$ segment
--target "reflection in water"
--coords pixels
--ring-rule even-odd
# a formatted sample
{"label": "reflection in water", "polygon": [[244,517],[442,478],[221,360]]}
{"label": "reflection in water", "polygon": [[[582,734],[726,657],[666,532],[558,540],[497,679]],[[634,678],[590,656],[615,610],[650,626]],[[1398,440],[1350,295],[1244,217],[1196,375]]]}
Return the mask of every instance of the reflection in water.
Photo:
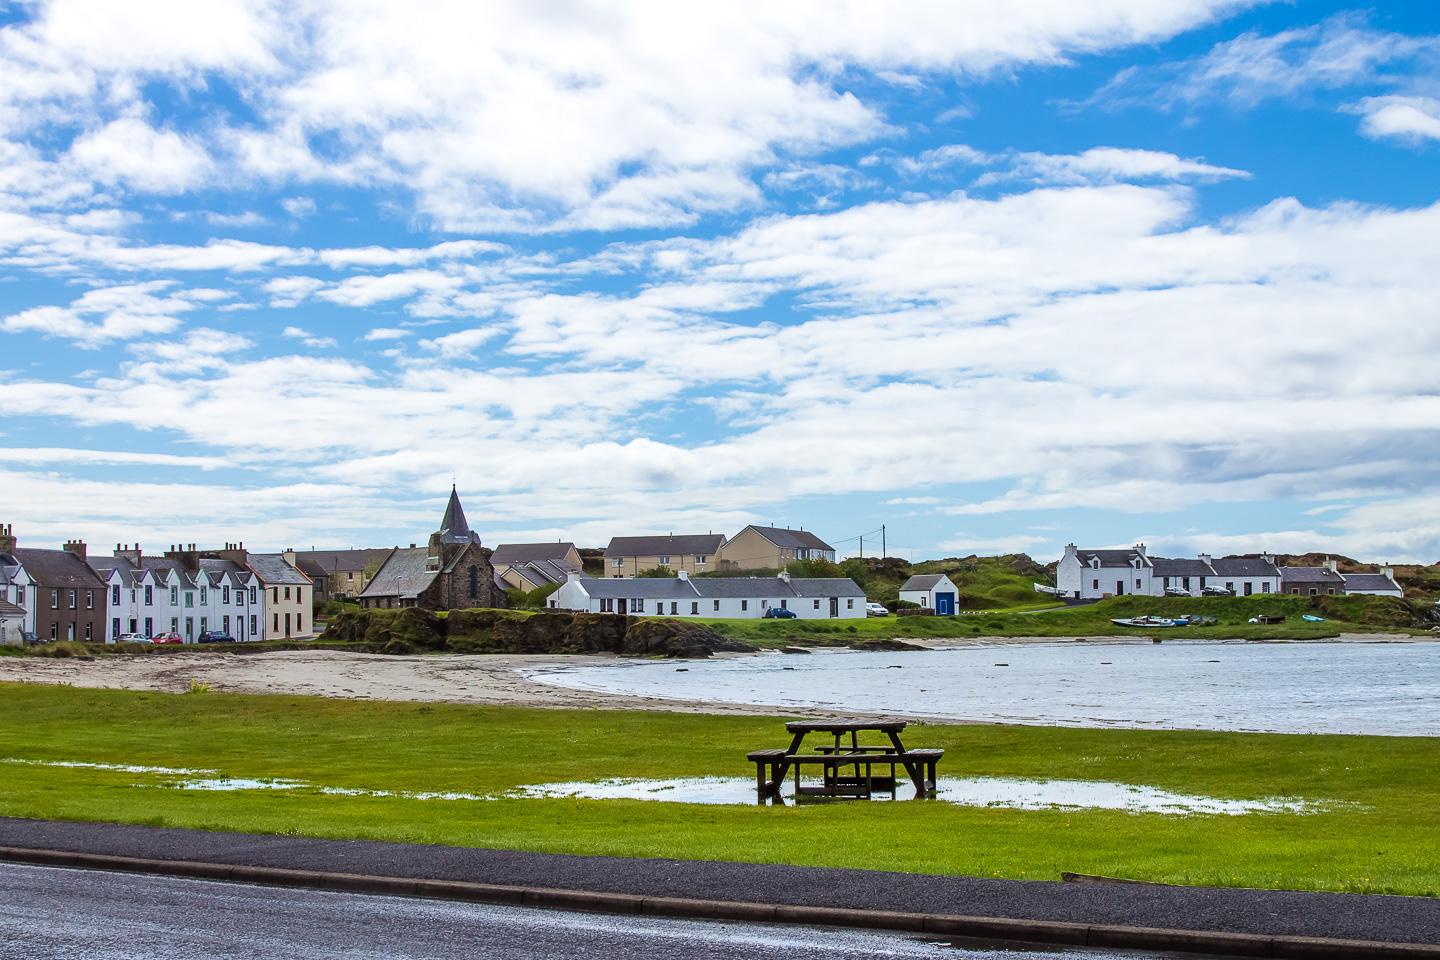
{"label": "reflection in water", "polygon": [[[1314,813],[1330,807],[1321,803],[1289,798],[1235,800],[1177,793],[1150,786],[1101,781],[1023,779],[995,777],[941,778],[938,784],[937,800],[959,805],[1030,810],[1071,809],[1103,809],[1174,815],[1240,815],[1258,813]],[[697,777],[665,779],[610,779],[598,781],[541,784],[522,786],[504,796],[528,798],[632,799],[701,804],[755,804],[756,788],[752,778]],[[794,802],[793,781],[787,781],[781,792],[787,802]],[[895,795],[901,799],[913,798],[913,787],[902,787]]]}
{"label": "reflection in water", "polygon": [[1161,644],[1097,642],[1032,642],[1005,644],[1003,661],[992,644],[904,654],[831,650],[812,656],[761,655],[692,663],[687,673],[676,673],[672,665],[652,662],[620,663],[526,672],[532,680],[578,689],[650,697],[1007,723],[1110,727],[1440,736],[1440,644],[1432,641],[1315,643],[1171,642]]}

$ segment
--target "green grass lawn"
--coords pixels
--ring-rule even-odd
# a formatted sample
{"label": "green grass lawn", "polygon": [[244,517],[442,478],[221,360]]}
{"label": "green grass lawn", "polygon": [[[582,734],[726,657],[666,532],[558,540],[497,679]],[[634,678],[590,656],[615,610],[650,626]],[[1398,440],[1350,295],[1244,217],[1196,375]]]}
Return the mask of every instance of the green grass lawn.
{"label": "green grass lawn", "polygon": [[[1030,811],[962,807],[941,802],[841,803],[784,808],[548,799],[455,801],[325,795],[316,790],[229,793],[174,790],[148,774],[0,763],[0,815],[104,821],[337,838],[361,838],[572,853],[773,862],[1053,880],[1064,870],[1179,883],[1437,895],[1440,890],[1440,739],[1298,736],[922,724],[906,734],[911,745],[946,747],[941,775],[1015,776],[1119,781],[1226,798],[1297,797],[1334,803],[1322,813],[1187,817],[1092,810]],[[0,758],[210,768],[227,777],[296,778],[331,787],[494,794],[524,784],[621,776],[753,775],[742,756],[748,749],[783,744],[779,720],[652,713],[487,708],[204,693],[176,695],[0,683]]]}

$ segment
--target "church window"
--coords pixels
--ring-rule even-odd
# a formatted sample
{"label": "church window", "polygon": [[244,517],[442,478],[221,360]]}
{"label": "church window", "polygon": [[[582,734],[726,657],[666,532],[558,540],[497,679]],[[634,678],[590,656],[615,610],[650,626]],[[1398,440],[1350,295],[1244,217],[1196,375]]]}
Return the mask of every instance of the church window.
{"label": "church window", "polygon": [[472,600],[478,598],[478,569],[474,566],[469,567],[469,596]]}

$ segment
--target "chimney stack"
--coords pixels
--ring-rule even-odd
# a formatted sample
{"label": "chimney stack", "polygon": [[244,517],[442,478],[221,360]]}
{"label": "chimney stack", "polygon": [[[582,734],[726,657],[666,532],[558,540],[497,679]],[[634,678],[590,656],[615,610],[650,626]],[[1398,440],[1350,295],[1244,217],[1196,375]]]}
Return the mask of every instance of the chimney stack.
{"label": "chimney stack", "polygon": [[1338,574],[1338,561],[1332,558],[1327,557],[1325,563],[1325,567],[1331,574]]}
{"label": "chimney stack", "polygon": [[13,526],[9,524],[0,524],[0,553],[11,553],[17,548],[17,540],[13,533]]}
{"label": "chimney stack", "polygon": [[69,540],[64,543],[63,550],[77,557],[83,562],[87,560],[87,551],[86,544],[80,540]]}

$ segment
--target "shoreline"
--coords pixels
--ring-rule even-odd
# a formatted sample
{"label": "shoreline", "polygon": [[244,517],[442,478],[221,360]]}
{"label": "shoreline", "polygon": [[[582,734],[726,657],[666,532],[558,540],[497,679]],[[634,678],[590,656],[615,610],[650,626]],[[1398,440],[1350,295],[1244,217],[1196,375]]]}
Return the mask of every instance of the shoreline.
{"label": "shoreline", "polygon": [[[329,650],[271,651],[241,654],[208,650],[196,653],[103,656],[91,658],[0,657],[0,682],[55,684],[84,688],[186,693],[194,682],[224,693],[316,696],[343,699],[555,709],[612,709],[739,716],[852,717],[881,715],[875,711],[679,698],[604,692],[537,681],[533,676],[584,667],[649,664],[655,661],[610,655],[486,654],[391,655]],[[1027,637],[917,638],[905,641],[932,651],[1042,644],[1070,646],[1151,646],[1152,637]],[[1217,645],[1362,643],[1380,644],[1436,642],[1427,638],[1401,634],[1346,634],[1321,640],[1237,640],[1158,638],[1172,643]],[[886,710],[884,715],[931,722],[978,723],[994,721],[926,716]],[[759,649],[751,653],[723,653],[714,659],[797,655]],[[820,655],[865,652],[843,647],[806,647]],[[675,660],[675,670],[688,670],[687,661]],[[924,650],[896,651],[897,656]]]}

